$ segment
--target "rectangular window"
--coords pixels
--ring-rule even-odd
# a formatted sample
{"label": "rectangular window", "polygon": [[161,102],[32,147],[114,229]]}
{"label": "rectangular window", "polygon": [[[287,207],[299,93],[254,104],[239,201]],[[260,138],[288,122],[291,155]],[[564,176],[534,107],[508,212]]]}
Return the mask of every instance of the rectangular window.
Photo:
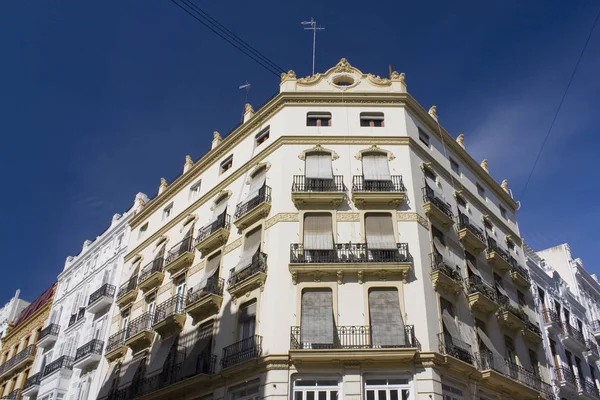
{"label": "rectangular window", "polygon": [[320,188],[320,183],[323,183],[325,189],[331,186],[331,180],[333,180],[332,159],[331,154],[326,152],[312,152],[305,155],[305,174],[309,188],[318,192]]}
{"label": "rectangular window", "polygon": [[254,258],[260,254],[262,231],[262,226],[259,226],[253,230],[246,235],[244,239],[244,243],[241,257],[239,262],[235,268],[235,272],[237,273],[248,267],[252,265]]}
{"label": "rectangular window", "polygon": [[517,289],[518,300],[518,304],[522,307],[526,307],[526,301],[524,293],[518,290]]}
{"label": "rectangular window", "polygon": [[456,196],[457,205],[465,209],[466,209],[467,204],[466,201],[463,196],[459,195]]}
{"label": "rectangular window", "polygon": [[532,370],[536,376],[540,377],[539,363],[536,351],[532,350],[533,349],[528,349],[529,356],[532,369]]}
{"label": "rectangular window", "polygon": [[502,218],[507,219],[508,219],[507,216],[507,212],[505,208],[503,206],[499,205],[500,215],[501,213]]}
{"label": "rectangular window", "polygon": [[378,347],[400,347],[407,344],[407,340],[399,304],[399,298],[397,289],[393,288],[372,288],[369,292],[369,314],[371,329],[371,341],[373,346]]}
{"label": "rectangular window", "polygon": [[327,112],[309,112],[307,115],[307,126],[331,126],[331,113]]}
{"label": "rectangular window", "polygon": [[463,391],[454,387],[444,384],[442,384],[443,398],[443,400],[464,400],[464,395]]}
{"label": "rectangular window", "polygon": [[477,191],[480,197],[484,198],[485,199],[485,188],[478,183],[476,185]]}
{"label": "rectangular window", "polygon": [[514,251],[515,247],[515,245],[513,241],[509,239],[506,240],[506,241],[508,249]]}
{"label": "rectangular window", "polygon": [[308,380],[302,379],[296,379],[294,382],[294,390],[293,388],[294,395],[293,400],[342,400],[339,396],[339,379],[322,379],[316,380],[312,379]]}
{"label": "rectangular window", "polygon": [[169,218],[172,214],[173,208],[173,203],[168,204],[163,210],[163,220],[165,220]]}
{"label": "rectangular window", "polygon": [[360,115],[360,127],[384,127],[384,114],[380,112],[361,112]]}
{"label": "rectangular window", "polygon": [[324,349],[333,348],[334,340],[334,328],[335,324],[333,314],[333,301],[331,289],[306,289],[302,292],[301,307],[301,322],[300,335],[301,347],[307,349]]}
{"label": "rectangular window", "polygon": [[445,241],[444,234],[436,227],[432,225],[431,224],[432,234],[433,238],[438,240],[444,247],[446,246]]}
{"label": "rectangular window", "polygon": [[268,127],[264,129],[256,135],[255,140],[256,147],[260,146],[263,143],[269,139],[270,133],[270,126],[268,126]]}
{"label": "rectangular window", "polygon": [[331,258],[334,247],[332,223],[332,216],[328,213],[312,213],[305,214],[303,228],[303,243],[304,249],[309,251],[304,255],[313,262],[326,261]]}
{"label": "rectangular window", "polygon": [[231,155],[225,159],[220,165],[220,173],[222,174],[232,168],[233,162],[233,155]]}
{"label": "rectangular window", "polygon": [[363,176],[365,180],[365,186],[376,189],[379,188],[384,188],[387,183],[392,181],[392,180],[389,168],[388,158],[385,153],[376,153],[364,153],[362,159],[362,164]]}
{"label": "rectangular window", "polygon": [[370,378],[365,380],[365,388],[366,400],[407,400],[411,398],[410,383],[408,379],[372,379]]}
{"label": "rectangular window", "polygon": [[143,239],[146,235],[148,228],[148,223],[146,223],[139,229],[138,239]]}
{"label": "rectangular window", "polygon": [[506,353],[506,358],[513,362],[516,362],[515,351],[515,347],[512,338],[508,337],[509,336],[504,336]]}
{"label": "rectangular window", "polygon": [[195,200],[199,198],[200,196],[201,185],[201,181],[200,180],[194,184],[190,187],[189,194],[189,199],[191,200]]}
{"label": "rectangular window", "polygon": [[[264,188],[266,180],[266,176],[267,168],[263,167],[258,170],[251,176],[251,180],[249,190],[246,199],[249,200],[259,196],[260,192]],[[262,192],[264,195],[264,190]]]}
{"label": "rectangular window", "polygon": [[418,132],[420,141],[428,147],[430,146],[430,139],[428,134],[424,132],[421,128],[418,128]]}
{"label": "rectangular window", "polygon": [[459,164],[454,159],[450,158],[449,161],[450,159],[451,168],[456,174],[460,175]]}
{"label": "rectangular window", "polygon": [[257,400],[261,399],[259,387],[260,386],[256,385],[252,386],[246,388],[237,390],[232,392],[230,399],[233,400]]}
{"label": "rectangular window", "polygon": [[367,247],[371,250],[393,250],[397,248],[395,236],[393,228],[393,222],[391,214],[383,213],[370,213],[365,215],[365,234],[367,243]]}

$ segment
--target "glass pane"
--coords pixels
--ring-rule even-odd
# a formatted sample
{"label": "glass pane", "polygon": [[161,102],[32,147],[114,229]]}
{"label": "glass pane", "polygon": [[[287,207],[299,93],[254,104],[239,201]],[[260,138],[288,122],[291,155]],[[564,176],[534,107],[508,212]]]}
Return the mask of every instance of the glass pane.
{"label": "glass pane", "polygon": [[378,393],[378,400],[387,400],[387,395],[386,390],[379,390]]}
{"label": "glass pane", "polygon": [[370,379],[366,381],[366,385],[386,385],[386,380],[384,379]]}
{"label": "glass pane", "polygon": [[318,394],[318,400],[327,400],[327,393],[329,392],[325,391],[319,391]]}
{"label": "glass pane", "polygon": [[309,400],[315,400],[314,392],[307,392],[306,395],[307,393],[306,399]]}
{"label": "glass pane", "polygon": [[303,400],[303,392],[299,391],[297,391],[294,396],[294,400]]}
{"label": "glass pane", "polygon": [[338,385],[338,381],[336,380],[318,380],[316,383],[316,385],[321,386],[336,386]]}
{"label": "glass pane", "polygon": [[402,392],[402,400],[408,400],[409,398],[409,390],[405,389],[403,389]]}
{"label": "glass pane", "polygon": [[399,400],[399,390],[395,389],[390,391],[390,400]]}
{"label": "glass pane", "polygon": [[393,385],[406,385],[410,382],[409,381],[408,379],[389,379],[388,382],[388,384]]}
{"label": "glass pane", "polygon": [[370,390],[368,390],[367,393],[367,400],[375,400],[375,396],[374,391]]}
{"label": "glass pane", "polygon": [[338,400],[338,391],[333,392],[331,394],[331,399],[329,400]]}
{"label": "glass pane", "polygon": [[295,381],[295,386],[316,386],[317,382],[314,380],[299,380]]}

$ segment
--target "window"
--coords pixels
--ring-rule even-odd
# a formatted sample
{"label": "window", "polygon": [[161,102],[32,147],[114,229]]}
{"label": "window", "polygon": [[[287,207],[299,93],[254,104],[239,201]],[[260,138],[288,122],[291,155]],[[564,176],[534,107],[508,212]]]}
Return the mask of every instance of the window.
{"label": "window", "polygon": [[506,358],[516,364],[515,347],[512,338],[508,337],[509,336],[504,336],[505,343],[506,357]]}
{"label": "window", "polygon": [[464,400],[464,395],[463,391],[454,387],[444,384],[442,384],[443,398],[443,400]]}
{"label": "window", "polygon": [[156,305],[156,298],[155,294],[150,294],[146,299],[146,312],[151,315],[153,315],[155,311]]}
{"label": "window", "polygon": [[491,231],[493,230],[493,227],[491,223],[488,218],[484,218],[483,222],[484,226],[485,229]]}
{"label": "window", "polygon": [[360,127],[384,127],[384,114],[380,112],[364,112],[360,114]]}
{"label": "window", "polygon": [[173,208],[173,203],[168,204],[163,210],[163,220],[165,220],[169,218],[172,214]]}
{"label": "window", "polygon": [[332,222],[332,215],[328,213],[308,213],[304,215],[303,232],[303,245],[305,250],[311,250],[305,256],[311,258],[313,262],[317,262],[322,258],[324,262],[330,255],[334,248]]}
{"label": "window", "polygon": [[225,159],[220,165],[220,174],[222,174],[232,168],[233,162],[233,155],[231,155]]}
{"label": "window", "polygon": [[261,194],[261,192],[264,197],[265,190],[264,189],[266,181],[266,177],[267,167],[262,167],[255,171],[252,176],[249,189],[248,194],[246,198],[248,200],[259,197]]}
{"label": "window", "polygon": [[539,363],[536,351],[532,350],[533,349],[528,349],[528,351],[530,362],[532,369],[533,372],[535,376],[539,377],[540,375]]}
{"label": "window", "polygon": [[369,290],[368,300],[369,302],[369,315],[371,331],[371,342],[373,346],[378,348],[393,347],[404,347],[407,343],[407,339],[400,309],[398,291],[394,288],[373,288]]}
{"label": "window", "polygon": [[116,249],[114,250],[117,250],[121,248],[123,240],[123,235],[120,235],[117,240],[116,245]]}
{"label": "window", "polygon": [[456,198],[457,204],[458,206],[464,208],[465,210],[467,205],[466,201],[462,195],[457,195]]}
{"label": "window", "polygon": [[418,128],[418,132],[420,141],[426,145],[428,147],[430,146],[430,142],[429,135],[426,133],[420,128]]}
{"label": "window", "polygon": [[235,268],[235,273],[237,273],[252,265],[254,260],[258,256],[260,252],[261,244],[262,226],[259,226],[252,231],[248,233],[244,239],[244,243],[241,257],[239,262]]}
{"label": "window", "polygon": [[240,308],[238,312],[238,340],[240,341],[254,336],[256,327],[256,300],[243,304]]}
{"label": "window", "polygon": [[329,189],[331,185],[331,181],[333,180],[332,157],[330,153],[324,152],[312,152],[305,155],[305,173],[307,189],[305,190],[323,191],[323,189]]}
{"label": "window", "polygon": [[410,381],[407,379],[377,379],[369,378],[365,380],[365,394],[367,400],[408,400],[410,397]]}
{"label": "window", "polygon": [[460,175],[459,164],[454,159],[450,158],[449,159],[451,167],[451,168],[456,174]]}
{"label": "window", "polygon": [[339,381],[336,379],[321,379],[317,380],[307,379],[296,379],[294,382],[294,400],[337,400],[342,398],[339,395]]}
{"label": "window", "polygon": [[364,153],[362,157],[362,169],[365,182],[365,189],[370,190],[385,190],[386,187],[392,187],[392,180],[389,167],[387,154],[378,152],[372,152],[370,153]]}
{"label": "window", "polygon": [[146,223],[139,229],[138,239],[143,239],[146,235],[148,228],[148,223]]}
{"label": "window", "polygon": [[507,212],[505,208],[503,206],[499,205],[500,215],[501,213],[502,218],[507,219],[508,219],[507,216]]}
{"label": "window", "polygon": [[477,191],[479,195],[480,196],[485,199],[485,190],[478,182],[476,185]]}
{"label": "window", "polygon": [[309,112],[307,115],[307,126],[331,126],[331,113],[327,112]]}
{"label": "window", "polygon": [[370,213],[365,215],[365,235],[367,244],[369,260],[384,262],[397,259],[398,252],[398,248],[393,227],[393,220],[391,214],[385,213]]}
{"label": "window", "polygon": [[435,239],[433,240],[437,239],[444,247],[446,246],[445,241],[444,234],[436,227],[432,225],[431,224],[432,232],[432,237]]}
{"label": "window", "polygon": [[199,198],[200,197],[201,181],[198,181],[190,187],[189,195],[189,199],[191,200],[195,200]]}
{"label": "window", "polygon": [[300,335],[299,339],[301,348],[306,349],[325,349],[333,347],[334,339],[334,328],[333,307],[332,290],[327,288],[317,289],[304,289],[302,293],[301,306],[301,320]]}
{"label": "window", "polygon": [[598,389],[598,387],[596,377],[596,372],[594,367],[590,364],[589,365],[590,373],[592,382],[595,388]]}
{"label": "window", "polygon": [[518,290],[517,289],[518,300],[518,304],[522,307],[526,307],[526,301],[524,293]]}
{"label": "window", "polygon": [[513,241],[509,239],[506,240],[506,241],[508,249],[514,251],[515,247],[515,245]]}
{"label": "window", "polygon": [[264,129],[255,136],[255,143],[256,147],[260,146],[263,143],[269,139],[270,133],[270,126],[268,126],[268,127]]}
{"label": "window", "polygon": [[259,392],[259,385],[254,385],[256,386],[252,386],[234,391],[231,394],[231,400],[258,400],[262,397]]}
{"label": "window", "polygon": [[424,168],[424,174],[426,178],[430,180],[434,183],[436,182],[436,177],[437,179],[435,172],[430,168]]}

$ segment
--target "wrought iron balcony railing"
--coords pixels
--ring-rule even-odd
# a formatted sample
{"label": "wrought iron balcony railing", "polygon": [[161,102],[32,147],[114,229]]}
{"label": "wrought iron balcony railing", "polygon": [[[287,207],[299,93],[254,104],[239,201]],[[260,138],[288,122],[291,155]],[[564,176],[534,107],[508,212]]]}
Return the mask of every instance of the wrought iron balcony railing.
{"label": "wrought iron balcony railing", "polygon": [[146,330],[151,330],[154,314],[147,312],[129,322],[125,338],[126,340]]}
{"label": "wrought iron balcony railing", "polygon": [[158,323],[174,315],[181,315],[185,314],[184,303],[184,297],[181,293],[180,295],[176,295],[170,298],[157,306],[154,314],[153,323],[154,324]]}
{"label": "wrought iron balcony railing", "polygon": [[126,282],[119,287],[119,292],[118,290],[117,298],[119,298],[123,296],[129,292],[136,289],[137,287],[137,276],[133,276]]}
{"label": "wrought iron balcony railing", "polygon": [[485,242],[485,236],[483,230],[476,226],[470,223],[469,218],[465,215],[463,213],[459,213],[458,230],[466,229],[469,231],[479,239],[483,242]]}
{"label": "wrought iron balcony railing", "polygon": [[57,371],[57,370],[64,369],[71,370],[73,365],[73,357],[65,356],[65,355],[60,357],[54,361],[50,363],[45,366],[43,376],[47,376]]}
{"label": "wrought iron balcony railing", "polygon": [[595,340],[593,340],[587,339],[585,342],[587,351],[591,352],[594,355],[599,358],[600,358],[600,353],[597,345]]}
{"label": "wrought iron balcony railing", "polygon": [[30,387],[35,386],[40,384],[42,376],[42,373],[36,373],[36,374],[29,376],[25,382],[23,389],[24,390],[28,389]]}
{"label": "wrought iron balcony railing", "polygon": [[59,334],[60,330],[60,325],[56,324],[50,324],[41,330],[38,338],[38,342],[50,335],[56,336]]}
{"label": "wrought iron balcony railing", "polygon": [[439,346],[439,350],[441,354],[445,354],[453,357],[470,364],[474,364],[474,361],[472,353],[471,346],[459,338],[455,338],[445,333],[438,333]]}
{"label": "wrought iron balcony railing", "polygon": [[166,258],[164,264],[168,264],[182,255],[188,252],[193,252],[193,238],[191,235],[186,237],[181,241],[175,245],[169,250]]}
{"label": "wrought iron balcony railing", "polygon": [[198,235],[196,239],[196,244],[204,240],[212,234],[220,229],[230,230],[230,216],[224,212],[218,216],[216,220],[198,230]]}
{"label": "wrought iron balcony railing", "polygon": [[210,294],[215,294],[221,296],[223,295],[224,281],[222,278],[212,277],[206,281],[205,285],[199,285],[195,287],[188,290],[186,301],[186,305],[189,305]]}
{"label": "wrought iron balcony railing", "polygon": [[235,269],[230,270],[230,276],[228,280],[228,286],[233,286],[251,276],[260,272],[267,273],[267,255],[264,253],[260,253],[252,257],[251,262],[248,266],[236,272]]}
{"label": "wrought iron balcony railing", "polygon": [[574,386],[577,386],[577,380],[575,375],[573,371],[572,372],[569,368],[563,367],[558,367],[560,368],[555,368],[555,373],[556,379],[560,382],[564,382],[568,384],[570,384]]}
{"label": "wrought iron balcony railing", "polygon": [[29,345],[24,349],[17,353],[10,359],[5,362],[2,366],[1,373],[8,371],[27,357],[35,355],[36,347],[35,345]]}
{"label": "wrought iron balcony railing", "polygon": [[333,328],[334,333],[331,342],[327,343],[322,342],[318,343],[310,342],[306,341],[302,334],[302,326],[295,326],[291,327],[291,333],[290,348],[295,350],[354,349],[398,348],[416,348],[420,349],[420,345],[414,333],[414,326],[410,325],[405,325],[403,331],[395,332],[394,336],[390,336],[388,331],[385,338],[378,338],[377,335],[380,331],[377,327],[369,326],[337,326]]}
{"label": "wrought iron balcony railing", "polygon": [[537,335],[541,337],[542,335],[539,325],[535,322],[533,322],[529,320],[527,320],[525,324],[526,324],[526,329],[527,329],[533,332]]}
{"label": "wrought iron balcony railing", "polygon": [[585,346],[585,339],[582,332],[577,329],[567,322],[563,322],[562,325],[562,329],[563,335],[567,336],[567,335],[572,337],[576,339],[579,343]]}
{"label": "wrought iron balcony railing", "polygon": [[515,263],[512,268],[512,270],[520,275],[525,279],[528,281],[530,281],[530,276],[528,270],[527,270],[521,266]]}
{"label": "wrought iron balcony railing", "polygon": [[430,202],[433,204],[449,217],[452,218],[453,216],[451,205],[440,198],[436,195],[433,189],[432,189],[427,185],[422,188],[423,196],[423,202],[426,203]]}
{"label": "wrought iron balcony railing", "polygon": [[479,292],[494,302],[498,302],[497,294],[495,289],[488,284],[483,281],[481,277],[473,275],[466,279],[466,283],[467,289],[468,294]]}
{"label": "wrought iron balcony railing", "polygon": [[88,306],[92,304],[102,297],[113,297],[115,293],[116,289],[115,286],[110,284],[106,283],[99,288],[90,295],[88,303]]}
{"label": "wrought iron balcony railing", "polygon": [[262,336],[258,335],[253,335],[224,348],[221,359],[221,364],[223,369],[233,366],[245,361],[259,357],[262,353]]}
{"label": "wrought iron balcony railing", "polygon": [[138,279],[138,285],[145,280],[153,274],[157,272],[163,272],[163,267],[165,262],[163,258],[158,258],[153,260],[142,268],[140,271]]}
{"label": "wrought iron balcony railing", "polygon": [[503,375],[511,378],[531,388],[546,393],[549,389],[549,384],[545,383],[537,374],[520,366],[513,361],[512,360],[503,358],[488,351],[483,351],[479,353],[476,353],[476,359],[478,363],[478,368],[482,371],[489,370],[493,370]]}
{"label": "wrought iron balcony railing", "polygon": [[498,293],[497,295],[498,299],[498,303],[500,306],[500,311],[508,311],[517,317],[522,321],[526,323],[529,322],[529,318],[523,309],[519,307],[514,306],[510,303],[510,299],[506,296]]}
{"label": "wrought iron balcony railing", "polygon": [[92,340],[83,345],[77,349],[75,357],[75,362],[89,355],[94,354],[101,355],[104,344],[103,340],[96,339],[92,339]]}
{"label": "wrought iron balcony railing", "polygon": [[303,244],[293,243],[290,247],[290,263],[337,263],[341,264],[346,263],[387,263],[410,262],[410,256],[407,243],[397,243],[395,249],[371,249],[367,244],[359,243],[340,243],[334,244],[334,248],[330,250],[314,250],[304,249]]}
{"label": "wrought iron balcony railing", "polygon": [[107,353],[111,352],[111,351],[120,346],[124,345],[124,342],[127,336],[127,329],[122,329],[108,338],[107,345],[105,351]]}
{"label": "wrought iron balcony railing", "polygon": [[321,179],[307,178],[303,175],[295,175],[293,178],[292,192],[345,192],[346,188],[344,184],[342,175],[336,175],[331,179]]}
{"label": "wrought iron balcony railing", "polygon": [[442,255],[434,252],[435,253],[430,253],[431,263],[431,271],[439,271],[448,277],[458,282],[462,282],[462,276],[458,267],[456,269],[446,264]]}
{"label": "wrought iron balcony railing", "polygon": [[511,258],[510,254],[505,250],[500,247],[499,246],[495,240],[489,237],[487,239],[487,251],[488,253],[495,252],[503,259],[507,262],[512,265]]}
{"label": "wrought iron balcony railing", "polygon": [[556,323],[560,324],[561,323],[560,316],[554,310],[550,309],[546,309],[542,311],[543,318],[545,323],[549,324],[552,323]]}
{"label": "wrought iron balcony railing", "polygon": [[271,203],[271,188],[265,185],[258,191],[257,195],[250,199],[244,202],[237,205],[236,210],[234,216],[234,221],[245,215],[261,204],[264,203]]}
{"label": "wrought iron balcony railing", "polygon": [[577,378],[577,384],[579,391],[590,395],[595,398],[600,398],[600,392],[596,386],[592,381],[585,379]]}
{"label": "wrought iron balcony railing", "polygon": [[365,180],[363,175],[359,175],[353,176],[352,192],[395,192],[404,193],[406,192],[406,188],[403,183],[402,176],[400,175],[395,175],[391,176],[391,180],[387,181],[381,180],[376,181],[374,180]]}

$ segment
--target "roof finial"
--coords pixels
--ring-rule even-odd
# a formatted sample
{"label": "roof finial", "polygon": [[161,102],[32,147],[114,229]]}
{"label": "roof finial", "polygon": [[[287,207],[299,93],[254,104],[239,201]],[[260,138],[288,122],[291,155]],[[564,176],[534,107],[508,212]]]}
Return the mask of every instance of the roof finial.
{"label": "roof finial", "polygon": [[504,179],[501,184],[502,189],[507,193],[510,194],[510,192],[508,186],[508,180],[506,179]]}
{"label": "roof finial", "polygon": [[485,159],[481,162],[481,166],[489,175],[488,165],[488,161],[489,160]]}
{"label": "roof finial", "polygon": [[248,103],[245,104],[245,109],[243,117],[243,121],[244,123],[251,119],[255,112],[254,111],[253,107]]}
{"label": "roof finial", "polygon": [[192,159],[190,155],[186,155],[185,158],[184,170],[183,171],[184,173],[190,170],[193,165],[193,163]]}
{"label": "roof finial", "polygon": [[437,108],[434,104],[429,110],[428,112],[431,117],[437,121],[438,121],[437,110]]}
{"label": "roof finial", "polygon": [[464,134],[459,134],[456,140],[457,143],[464,149],[465,149],[464,138]]}
{"label": "roof finial", "polygon": [[215,148],[221,143],[222,139],[218,131],[214,131],[213,134],[213,138],[211,150]]}
{"label": "roof finial", "polygon": [[160,185],[158,191],[159,196],[161,194],[166,190],[168,186],[167,182],[165,178],[161,178],[160,181]]}
{"label": "roof finial", "polygon": [[281,72],[281,83],[282,83],[288,80],[296,80],[296,74],[293,70],[289,70],[287,73],[283,72],[282,74]]}

